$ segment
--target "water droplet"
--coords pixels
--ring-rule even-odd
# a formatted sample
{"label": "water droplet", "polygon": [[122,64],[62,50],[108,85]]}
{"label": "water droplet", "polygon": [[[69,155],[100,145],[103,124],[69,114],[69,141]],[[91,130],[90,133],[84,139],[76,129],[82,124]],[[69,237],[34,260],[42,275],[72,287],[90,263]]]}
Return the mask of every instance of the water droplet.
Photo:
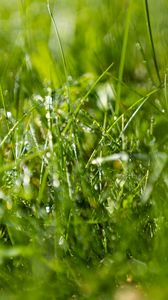
{"label": "water droplet", "polygon": [[61,236],[58,243],[60,247],[61,246],[64,244],[64,238],[65,237]]}
{"label": "water droplet", "polygon": [[50,213],[50,206],[46,206],[46,212],[49,213]]}

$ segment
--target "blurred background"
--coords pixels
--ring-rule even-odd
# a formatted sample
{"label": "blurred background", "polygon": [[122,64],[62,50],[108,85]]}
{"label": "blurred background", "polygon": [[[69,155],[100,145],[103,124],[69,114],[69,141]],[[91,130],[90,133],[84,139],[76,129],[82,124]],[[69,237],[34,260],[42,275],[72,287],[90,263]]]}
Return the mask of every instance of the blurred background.
{"label": "blurred background", "polygon": [[[1,83],[5,84],[10,84],[9,94],[13,91],[18,92],[17,87],[17,83],[22,81],[23,89],[22,93],[30,95],[31,91],[40,88],[41,82],[49,82],[55,86],[62,84],[65,80],[63,63],[57,34],[50,16],[47,5],[47,1],[41,0],[13,0],[7,1],[1,0],[0,15],[0,38],[1,42],[0,57],[0,65]],[[56,1],[50,0],[49,3],[51,12],[55,21],[61,42],[67,66],[67,73],[73,77],[78,77],[86,73],[100,74],[113,62],[114,64],[112,72],[114,81],[118,77],[120,60],[127,15],[130,1],[126,0],[119,1],[99,0],[73,0],[69,1],[65,0],[60,0]],[[157,78],[154,66],[146,23],[146,19],[143,1],[132,1],[131,6],[131,12],[128,41],[126,52],[127,53],[124,70],[124,82],[137,87],[141,87],[157,83]],[[167,22],[168,2],[165,0],[155,1],[149,1],[151,22],[157,58],[162,79],[164,77],[167,66],[168,31]],[[12,94],[8,98],[13,99]],[[29,83],[31,78],[31,86]]]}

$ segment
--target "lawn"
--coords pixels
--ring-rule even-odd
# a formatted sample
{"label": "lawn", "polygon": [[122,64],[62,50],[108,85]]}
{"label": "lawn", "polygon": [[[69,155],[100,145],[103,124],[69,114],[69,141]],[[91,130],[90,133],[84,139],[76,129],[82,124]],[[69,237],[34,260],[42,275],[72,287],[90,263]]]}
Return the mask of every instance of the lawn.
{"label": "lawn", "polygon": [[1,0],[0,9],[0,207],[0,300],[17,300],[21,299],[46,300],[86,299],[96,300],[165,300],[168,296],[167,278],[168,271],[168,111],[167,73],[168,69],[168,28],[167,24],[168,4],[167,0],[117,0],[49,0]]}

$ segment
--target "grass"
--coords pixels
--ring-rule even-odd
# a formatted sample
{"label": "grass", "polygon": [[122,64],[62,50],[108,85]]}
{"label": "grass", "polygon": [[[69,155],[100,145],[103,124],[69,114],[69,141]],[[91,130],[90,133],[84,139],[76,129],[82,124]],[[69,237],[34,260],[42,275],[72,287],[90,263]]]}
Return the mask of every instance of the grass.
{"label": "grass", "polygon": [[1,28],[0,71],[0,243],[0,299],[97,299],[111,299],[120,300],[124,292],[127,299],[132,292],[136,298],[146,295],[147,299],[161,300],[167,298],[167,272],[168,266],[167,245],[168,210],[167,199],[168,182],[167,165],[168,136],[167,76],[167,1],[163,0],[153,6],[150,1],[144,1],[144,6],[134,1],[71,1],[71,5],[66,1],[11,1],[10,5],[2,0],[0,11]]}

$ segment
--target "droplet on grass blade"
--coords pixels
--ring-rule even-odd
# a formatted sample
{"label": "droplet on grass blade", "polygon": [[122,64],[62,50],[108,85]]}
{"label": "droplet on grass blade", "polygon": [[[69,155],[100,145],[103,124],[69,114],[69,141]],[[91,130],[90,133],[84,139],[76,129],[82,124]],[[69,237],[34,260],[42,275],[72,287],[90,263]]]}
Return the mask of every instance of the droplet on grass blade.
{"label": "droplet on grass blade", "polygon": [[41,95],[36,94],[38,95],[33,95],[33,97],[34,101],[43,103],[44,101],[44,100]]}
{"label": "droplet on grass blade", "polygon": [[49,96],[45,96],[45,103],[46,109],[50,109],[52,105],[52,97],[48,95]]}
{"label": "droplet on grass blade", "polygon": [[102,110],[108,110],[110,106],[111,105],[109,105],[112,99],[113,101],[115,97],[114,90],[113,86],[108,83],[107,83],[100,85],[97,89],[98,99],[97,103],[98,107]]}
{"label": "droplet on grass blade", "polygon": [[60,182],[56,174],[54,174],[53,177],[53,187],[58,188],[60,186]]}
{"label": "droplet on grass blade", "polygon": [[6,115],[9,120],[12,116],[12,113],[9,111],[7,111]]}
{"label": "droplet on grass blade", "polygon": [[46,212],[49,213],[50,213],[50,209],[51,211],[50,206],[46,206]]}
{"label": "droplet on grass blade", "polygon": [[65,237],[61,236],[58,243],[59,243],[59,246],[62,246],[64,243],[64,238]]}

